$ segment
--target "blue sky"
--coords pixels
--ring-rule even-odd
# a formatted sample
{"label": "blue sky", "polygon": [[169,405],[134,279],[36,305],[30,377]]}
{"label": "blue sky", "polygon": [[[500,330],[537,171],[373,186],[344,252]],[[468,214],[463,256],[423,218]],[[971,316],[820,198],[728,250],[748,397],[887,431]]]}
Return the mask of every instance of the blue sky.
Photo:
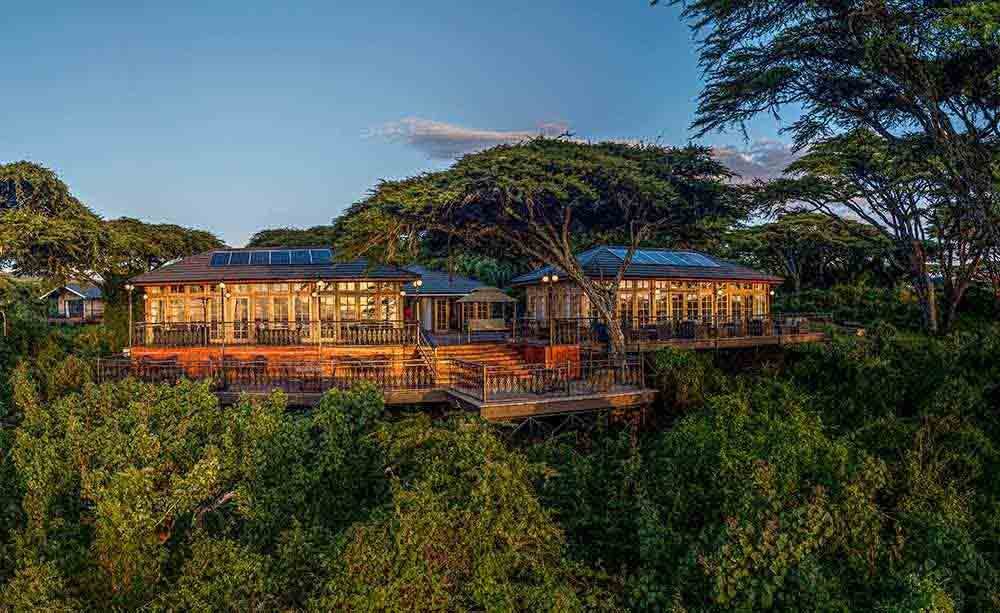
{"label": "blue sky", "polygon": [[[20,3],[5,7],[0,53],[4,59],[0,162],[28,159],[55,169],[77,195],[104,217],[128,216],[206,228],[238,246],[259,228],[325,224],[382,178],[394,178],[446,166],[451,155],[545,131],[569,130],[584,139],[656,139],[669,144],[685,144],[701,83],[694,42],[674,7],[649,7],[645,0],[519,1],[497,3],[433,0],[418,2],[290,2],[291,6],[245,0],[208,2]],[[773,119],[763,118],[752,124],[750,144],[740,134],[712,135],[701,142],[718,147],[718,155],[746,175],[766,175],[788,158]]]}

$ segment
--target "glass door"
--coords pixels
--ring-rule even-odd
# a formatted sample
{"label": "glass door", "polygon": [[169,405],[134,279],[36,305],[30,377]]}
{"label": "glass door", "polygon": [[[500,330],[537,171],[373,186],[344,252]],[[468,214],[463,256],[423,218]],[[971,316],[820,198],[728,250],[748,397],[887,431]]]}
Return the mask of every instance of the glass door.
{"label": "glass door", "polygon": [[250,306],[250,299],[247,297],[237,297],[234,303],[234,340],[247,340],[249,336]]}

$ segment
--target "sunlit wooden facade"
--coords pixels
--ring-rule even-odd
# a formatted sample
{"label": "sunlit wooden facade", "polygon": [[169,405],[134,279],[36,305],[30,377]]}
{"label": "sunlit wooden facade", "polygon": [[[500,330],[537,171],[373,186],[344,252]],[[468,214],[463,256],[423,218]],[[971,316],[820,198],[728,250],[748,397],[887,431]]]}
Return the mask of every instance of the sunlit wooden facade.
{"label": "sunlit wooden facade", "polygon": [[[775,288],[783,279],[692,252],[674,252],[663,250],[644,250],[639,253],[645,257],[628,268],[618,288],[616,312],[620,319],[640,325],[662,320],[709,322],[724,322],[769,317]],[[578,285],[568,280],[565,274],[551,267],[546,267],[515,279],[513,283],[524,288],[526,296],[527,316],[538,320],[597,317],[588,298]],[[609,283],[608,279],[617,274],[623,248],[599,247],[579,255],[585,272],[597,283]]]}

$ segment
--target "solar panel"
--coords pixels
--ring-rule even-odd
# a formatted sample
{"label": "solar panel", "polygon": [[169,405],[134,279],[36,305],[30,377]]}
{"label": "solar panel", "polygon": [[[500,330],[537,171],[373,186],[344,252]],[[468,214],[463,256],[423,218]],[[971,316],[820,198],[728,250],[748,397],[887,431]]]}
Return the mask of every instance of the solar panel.
{"label": "solar panel", "polygon": [[230,261],[229,266],[237,266],[248,265],[250,262],[250,253],[245,251],[241,252],[233,252]]}
{"label": "solar panel", "polygon": [[684,254],[677,254],[693,266],[708,267],[718,267],[718,264],[704,256],[697,253],[682,253]]}
{"label": "solar panel", "polygon": [[217,252],[212,255],[210,266],[215,267],[221,267],[229,265],[230,257],[231,256],[230,252]]}
{"label": "solar panel", "polygon": [[277,265],[286,265],[290,264],[290,251],[270,251],[270,262],[272,266]]}
{"label": "solar panel", "polygon": [[332,253],[330,249],[311,250],[312,264],[328,264],[332,263]]}
{"label": "solar panel", "polygon": [[652,252],[641,250],[637,250],[633,257],[633,262],[637,264],[648,265],[653,265],[658,264]]}
{"label": "solar panel", "polygon": [[270,262],[270,251],[252,251],[250,257],[250,265],[268,265]]}
{"label": "solar panel", "polygon": [[308,250],[295,250],[291,252],[291,263],[294,265],[306,265],[310,264],[310,255]]}
{"label": "solar panel", "polygon": [[[677,252],[649,249],[640,249],[635,252],[632,262],[639,265],[654,265],[688,267],[719,267],[716,262],[698,253],[690,252]],[[611,248],[611,254],[623,260],[628,250],[621,248]]]}

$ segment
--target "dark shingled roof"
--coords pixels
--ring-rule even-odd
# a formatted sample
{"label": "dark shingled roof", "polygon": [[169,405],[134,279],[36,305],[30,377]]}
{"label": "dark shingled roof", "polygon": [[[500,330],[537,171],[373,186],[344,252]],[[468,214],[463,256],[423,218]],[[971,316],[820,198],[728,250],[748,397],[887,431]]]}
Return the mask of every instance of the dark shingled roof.
{"label": "dark shingled roof", "polygon": [[62,289],[66,289],[75,294],[87,300],[103,299],[103,293],[101,289],[94,285],[83,285],[76,283],[70,283],[63,286],[57,287],[42,295],[41,298],[45,298],[53,293]]}
{"label": "dark shingled roof", "polygon": [[422,284],[420,287],[415,287],[412,282],[402,288],[408,296],[429,296],[433,295],[442,296],[461,296],[466,295],[478,288],[482,287],[483,283],[470,278],[450,274],[443,271],[434,270],[418,265],[410,265],[403,268],[421,277]]}
{"label": "dark shingled roof", "polygon": [[[358,259],[348,262],[334,262],[330,264],[284,265],[249,265],[214,267],[210,265],[212,254],[222,251],[232,252],[269,250],[278,251],[291,248],[272,247],[255,249],[219,249],[184,258],[133,278],[130,282],[137,285],[181,284],[186,283],[230,281],[298,281],[341,279],[359,279],[411,281],[419,276],[399,267],[379,264],[371,265],[364,259]],[[293,249],[308,249],[308,247],[297,247]],[[327,247],[314,247],[319,250]]]}
{"label": "dark shingled roof", "polygon": [[[641,258],[645,262],[650,262],[653,258],[661,255],[670,258],[689,255],[709,260],[712,266],[676,265],[632,262],[624,275],[626,279],[668,279],[738,281],[756,281],[772,283],[781,283],[783,278],[761,272],[702,253],[693,251],[679,251],[660,249],[641,249],[651,257]],[[625,247],[609,246],[599,246],[578,254],[577,259],[588,276],[598,278],[613,278],[622,264]],[[520,276],[511,281],[511,285],[529,285],[539,283],[543,276],[554,273],[558,275],[565,274],[560,269],[550,266],[546,266]]]}

